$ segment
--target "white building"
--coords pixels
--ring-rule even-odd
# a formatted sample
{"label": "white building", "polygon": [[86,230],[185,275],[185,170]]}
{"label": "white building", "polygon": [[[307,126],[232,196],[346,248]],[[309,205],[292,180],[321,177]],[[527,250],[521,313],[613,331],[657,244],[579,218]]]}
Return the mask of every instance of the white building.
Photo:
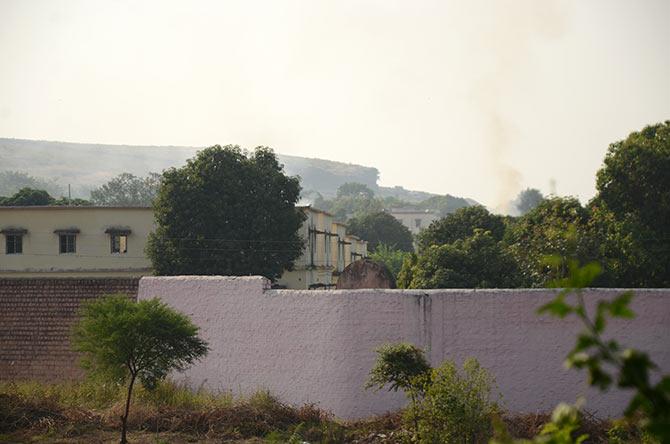
{"label": "white building", "polygon": [[419,210],[407,208],[393,208],[386,211],[397,219],[410,230],[412,234],[416,235],[423,229],[428,227],[432,222],[440,218],[439,214],[435,211],[431,210]]}

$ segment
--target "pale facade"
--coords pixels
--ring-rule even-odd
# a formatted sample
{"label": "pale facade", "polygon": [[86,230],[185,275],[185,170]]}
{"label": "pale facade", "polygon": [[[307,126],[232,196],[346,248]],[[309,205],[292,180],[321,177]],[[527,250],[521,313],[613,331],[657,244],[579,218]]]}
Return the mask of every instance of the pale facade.
{"label": "pale facade", "polygon": [[422,229],[426,228],[434,221],[440,218],[439,214],[437,212],[430,210],[421,210],[398,208],[391,208],[388,212],[408,228],[413,235],[418,234]]}
{"label": "pale facade", "polygon": [[0,207],[0,230],[2,241],[0,256],[0,277],[131,277],[151,274],[151,264],[144,251],[149,233],[153,230],[153,211],[149,208],[123,207]]}
{"label": "pale facade", "polygon": [[[36,207],[0,207],[0,236],[2,240],[0,255],[0,277],[132,277],[152,274],[151,263],[145,253],[148,236],[155,228],[152,208],[139,207],[86,207],[40,206]],[[294,270],[285,272],[277,283],[288,288],[304,289],[334,286],[338,273],[355,258],[367,256],[366,243],[355,237],[346,234],[346,226],[333,220],[333,216],[326,212],[309,207],[301,207],[307,217],[300,230],[300,235],[306,241],[303,253],[295,263]]]}

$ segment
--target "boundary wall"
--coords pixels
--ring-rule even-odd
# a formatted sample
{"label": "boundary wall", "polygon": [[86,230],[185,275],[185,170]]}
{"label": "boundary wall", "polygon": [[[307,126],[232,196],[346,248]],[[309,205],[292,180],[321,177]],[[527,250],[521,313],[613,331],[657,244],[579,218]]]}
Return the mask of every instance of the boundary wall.
{"label": "boundary wall", "polygon": [[78,355],[70,347],[70,334],[73,323],[78,319],[77,312],[84,301],[107,294],[124,293],[135,299],[140,278],[24,278],[0,279],[0,380],[35,380],[44,382],[63,381],[81,378],[84,374],[78,363]]}
{"label": "boundary wall", "polygon": [[[586,387],[584,372],[565,369],[562,364],[581,329],[579,322],[571,318],[561,320],[536,314],[537,308],[551,299],[556,291],[546,289],[494,290],[270,290],[268,281],[261,277],[224,277],[185,276],[181,277],[145,277],[140,280],[138,299],[158,297],[173,307],[189,315],[200,328],[211,349],[207,357],[176,378],[193,385],[243,394],[266,388],[290,404],[314,403],[342,418],[356,418],[398,409],[406,403],[402,393],[365,391],[364,384],[376,357],[375,348],[386,342],[408,341],[424,348],[433,366],[451,358],[459,364],[471,355],[493,373],[503,396],[504,407],[515,412],[551,411],[559,401],[574,403],[579,394],[587,397],[586,409],[601,417],[620,415],[629,399],[629,393],[614,391],[603,394]],[[637,289],[632,306],[636,319],[610,322],[606,332],[622,344],[648,352],[665,374],[670,370],[670,289]],[[622,291],[614,289],[588,289],[584,294],[589,305],[602,298],[612,298]]]}

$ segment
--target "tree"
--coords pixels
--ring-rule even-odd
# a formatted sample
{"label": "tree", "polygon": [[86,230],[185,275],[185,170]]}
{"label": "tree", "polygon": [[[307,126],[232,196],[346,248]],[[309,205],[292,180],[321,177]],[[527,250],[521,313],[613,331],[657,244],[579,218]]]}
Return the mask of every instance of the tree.
{"label": "tree", "polygon": [[506,250],[501,242],[496,241],[489,231],[476,229],[473,235],[464,239],[459,239],[452,243],[440,245],[432,245],[426,249],[420,251],[414,259],[407,259],[404,263],[398,278],[398,287],[406,288],[513,288],[519,285],[519,271],[513,258]]}
{"label": "tree", "polygon": [[151,206],[160,186],[161,175],[156,173],[150,173],[147,177],[141,178],[129,173],[122,173],[100,187],[91,191],[91,199],[95,204],[105,206]]}
{"label": "tree", "polygon": [[370,389],[380,390],[386,386],[393,391],[403,390],[410,399],[412,406],[411,410],[412,422],[417,433],[418,431],[418,419],[416,414],[417,400],[423,389],[423,377],[427,377],[431,369],[422,349],[408,343],[398,343],[396,344],[384,344],[376,350],[377,356],[375,364],[371,370],[365,388]]}
{"label": "tree", "polygon": [[554,197],[543,201],[535,208],[511,225],[505,235],[505,242],[519,265],[521,273],[523,277],[524,285],[543,286],[550,280],[563,277],[567,271],[566,263],[557,267],[546,263],[546,256],[556,256],[577,259],[584,262],[594,260],[597,255],[596,244],[588,228],[589,214],[588,209],[583,207],[576,198]]}
{"label": "tree", "polygon": [[374,198],[374,191],[364,184],[353,182],[348,182],[343,184],[338,188],[337,193],[337,198],[348,197],[364,197],[370,199]]}
{"label": "tree", "polygon": [[369,256],[371,260],[384,264],[391,272],[396,280],[401,269],[406,256],[412,254],[389,246],[383,243],[379,243],[374,251]]}
{"label": "tree", "polygon": [[[600,209],[600,216],[619,226],[616,230],[625,233],[629,244],[626,248],[645,253],[643,257],[631,258],[631,262],[638,264],[635,282],[641,286],[657,286],[662,287],[670,285],[670,207],[670,125],[670,121],[646,127],[641,131],[632,133],[624,140],[611,144],[604,161],[604,166],[598,171],[596,186],[598,193],[592,204]],[[620,251],[627,251],[625,247],[621,247]]]}
{"label": "tree", "polygon": [[525,215],[529,211],[536,207],[545,198],[539,190],[532,188],[527,188],[519,193],[517,197],[514,202],[514,206],[518,211],[520,215]]}
{"label": "tree", "polygon": [[0,197],[0,206],[84,206],[88,206],[92,203],[83,199],[76,198],[72,199],[64,197],[57,200],[52,197],[47,191],[28,188],[23,188],[10,197]]}
{"label": "tree", "polygon": [[37,206],[54,205],[55,199],[49,195],[46,191],[29,188],[23,188],[13,195],[14,196],[4,198],[2,204],[4,206]]}
{"label": "tree", "polygon": [[121,444],[127,443],[127,423],[134,384],[137,378],[147,389],[152,389],[173,370],[182,371],[207,353],[207,343],[198,337],[198,328],[184,315],[175,311],[157,299],[134,302],[124,295],[117,295],[94,300],[83,307],[81,314],[81,319],[74,329],[73,340],[74,349],[83,353],[82,365],[89,370],[91,375],[107,378],[120,383],[128,382],[128,387],[124,414],[121,418]]}
{"label": "tree", "polygon": [[473,235],[475,229],[482,229],[490,232],[494,239],[498,241],[502,239],[505,231],[504,217],[491,214],[487,209],[482,206],[472,206],[470,207],[460,208],[456,212],[434,222],[427,228],[422,231],[418,236],[419,251],[434,245],[440,245],[453,243],[457,240],[467,238]]}
{"label": "tree", "polygon": [[375,251],[380,244],[384,244],[392,248],[408,252],[413,251],[413,238],[410,230],[394,217],[388,213],[381,211],[353,218],[348,221],[348,232],[361,238],[368,241],[368,245],[371,250]]}
{"label": "tree", "polygon": [[259,147],[251,154],[244,153],[238,146],[221,146],[217,145],[201,151],[183,167],[170,169],[164,172],[159,193],[154,203],[154,211],[157,228],[149,237],[147,252],[157,275],[262,275],[273,280],[292,267],[294,261],[302,254],[304,243],[298,232],[305,218],[304,213],[295,207],[300,195],[299,178],[286,176],[274,153],[269,148]]}

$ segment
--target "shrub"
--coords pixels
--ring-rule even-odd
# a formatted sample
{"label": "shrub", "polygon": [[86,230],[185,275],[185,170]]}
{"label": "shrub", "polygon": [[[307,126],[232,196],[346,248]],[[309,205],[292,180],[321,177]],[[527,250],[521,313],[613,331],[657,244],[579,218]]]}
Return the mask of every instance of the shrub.
{"label": "shrub", "polygon": [[476,359],[470,358],[465,361],[460,371],[453,362],[448,361],[432,371],[426,382],[423,399],[417,406],[419,443],[428,443],[463,444],[484,442],[492,433],[492,418],[499,410],[497,403],[491,399],[496,388],[495,379],[486,369],[482,368]]}

